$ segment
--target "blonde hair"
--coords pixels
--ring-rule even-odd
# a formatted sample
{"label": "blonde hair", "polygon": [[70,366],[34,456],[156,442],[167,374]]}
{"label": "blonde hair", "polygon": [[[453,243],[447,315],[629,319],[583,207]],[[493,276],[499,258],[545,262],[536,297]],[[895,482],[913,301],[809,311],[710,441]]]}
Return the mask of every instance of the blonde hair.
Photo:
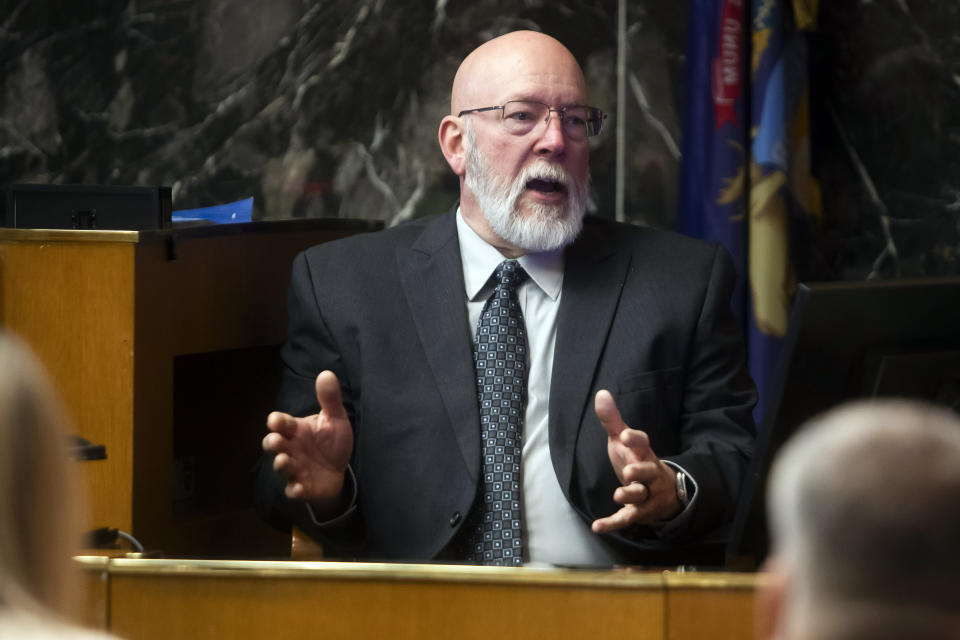
{"label": "blonde hair", "polygon": [[25,344],[11,334],[0,331],[0,586],[5,593],[22,593],[39,604],[65,615],[72,614],[75,573],[70,557],[79,549],[82,506],[76,468],[69,460],[66,440],[70,427],[47,374]]}

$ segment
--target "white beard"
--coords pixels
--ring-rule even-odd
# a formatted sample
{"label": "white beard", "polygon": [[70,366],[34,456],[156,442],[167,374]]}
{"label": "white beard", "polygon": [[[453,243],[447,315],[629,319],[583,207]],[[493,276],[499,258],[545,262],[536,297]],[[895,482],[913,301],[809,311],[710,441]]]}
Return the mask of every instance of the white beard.
{"label": "white beard", "polygon": [[[573,181],[561,166],[542,160],[524,168],[512,183],[496,175],[475,143],[471,128],[468,124],[465,128],[467,146],[465,186],[472,192],[493,232],[511,244],[526,251],[535,252],[549,251],[561,248],[573,242],[581,230],[587,202],[587,180]],[[557,205],[518,202],[528,182],[534,179],[552,180],[563,184],[569,194],[566,203]]]}

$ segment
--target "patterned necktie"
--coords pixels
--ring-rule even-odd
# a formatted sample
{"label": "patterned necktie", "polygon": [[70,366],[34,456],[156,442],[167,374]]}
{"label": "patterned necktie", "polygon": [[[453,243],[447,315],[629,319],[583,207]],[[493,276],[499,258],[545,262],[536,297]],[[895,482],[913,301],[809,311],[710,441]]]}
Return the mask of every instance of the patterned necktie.
{"label": "patterned necktie", "polygon": [[514,259],[500,263],[494,274],[497,284],[479,319],[474,351],[481,425],[481,483],[477,499],[466,524],[468,537],[467,561],[490,565],[521,565],[523,545],[520,520],[522,430],[527,394],[527,341],[523,315],[518,302],[517,289],[528,275]]}

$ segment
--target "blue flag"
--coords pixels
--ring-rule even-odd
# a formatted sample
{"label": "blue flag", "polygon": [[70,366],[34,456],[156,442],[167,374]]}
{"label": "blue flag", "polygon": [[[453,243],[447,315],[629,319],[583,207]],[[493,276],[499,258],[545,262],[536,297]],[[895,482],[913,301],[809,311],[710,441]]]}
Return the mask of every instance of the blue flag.
{"label": "blue flag", "polygon": [[682,161],[679,192],[678,229],[681,233],[721,243],[733,256],[739,277],[732,304],[736,313],[745,322],[745,282],[747,265],[746,188],[748,106],[746,99],[745,26],[743,0],[691,0],[686,65],[686,110],[683,125]]}
{"label": "blue flag", "polygon": [[[744,326],[750,371],[760,389],[755,418],[761,423],[769,399],[797,279],[797,262],[802,262],[811,219],[820,217],[820,191],[811,171],[806,36],[796,27],[798,18],[808,28],[816,11],[816,0],[754,0],[749,16],[745,13],[742,0],[692,0],[687,65],[687,99],[677,228],[683,233],[722,243],[731,253],[737,266],[738,284],[732,303]],[[750,61],[744,55],[748,36],[752,45]]]}
{"label": "blue flag", "polygon": [[765,414],[770,393],[769,384],[777,369],[788,322],[790,303],[809,251],[809,230],[812,223],[819,221],[821,209],[819,184],[813,176],[811,161],[807,35],[797,27],[810,28],[816,5],[812,1],[756,0],[752,13],[751,110],[751,156],[749,180],[748,269],[750,288],[747,339],[750,369],[760,391],[760,400],[755,414],[759,421]]}

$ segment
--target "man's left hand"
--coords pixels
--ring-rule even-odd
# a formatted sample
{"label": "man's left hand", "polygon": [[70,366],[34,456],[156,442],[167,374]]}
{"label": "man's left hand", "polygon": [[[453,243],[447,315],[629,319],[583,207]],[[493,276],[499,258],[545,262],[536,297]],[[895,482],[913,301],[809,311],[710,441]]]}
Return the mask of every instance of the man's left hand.
{"label": "man's left hand", "polygon": [[595,411],[608,436],[607,447],[610,461],[621,484],[614,492],[613,500],[623,506],[616,512],[609,516],[595,520],[592,524],[592,531],[598,534],[610,532],[635,524],[643,525],[672,518],[682,510],[676,491],[676,472],[657,457],[650,446],[649,439],[645,432],[631,428],[625,424],[610,392],[606,390],[599,390],[595,397]]}

